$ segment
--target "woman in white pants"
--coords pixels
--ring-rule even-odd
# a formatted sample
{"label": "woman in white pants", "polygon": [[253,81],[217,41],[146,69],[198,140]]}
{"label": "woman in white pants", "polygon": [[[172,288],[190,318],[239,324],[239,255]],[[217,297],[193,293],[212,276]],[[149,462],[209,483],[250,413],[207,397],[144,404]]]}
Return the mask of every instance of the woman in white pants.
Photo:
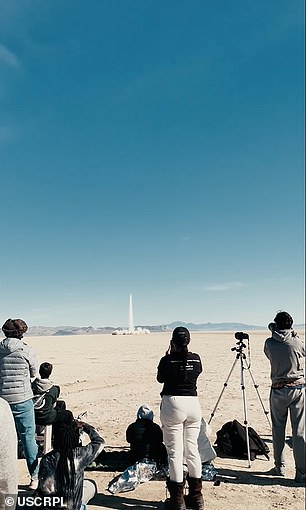
{"label": "woman in white pants", "polygon": [[[198,439],[202,415],[197,393],[196,381],[202,370],[200,355],[188,351],[188,345],[190,341],[190,334],[187,328],[181,327],[176,327],[173,332],[169,349],[159,363],[157,377],[158,382],[163,383],[160,417],[162,425],[164,442],[168,453],[169,471],[169,478],[167,482],[170,498],[167,502],[168,510],[183,510],[187,507],[196,510],[202,510],[204,506],[202,492],[201,469],[201,460],[198,448]],[[187,480],[189,487],[189,494],[184,498],[183,459],[187,462],[188,472]]]}

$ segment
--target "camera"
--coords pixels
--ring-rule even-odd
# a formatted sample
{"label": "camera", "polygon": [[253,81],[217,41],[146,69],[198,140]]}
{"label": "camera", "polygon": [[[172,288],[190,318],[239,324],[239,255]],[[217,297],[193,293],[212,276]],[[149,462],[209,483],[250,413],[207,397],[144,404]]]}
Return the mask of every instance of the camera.
{"label": "camera", "polygon": [[248,340],[249,342],[249,336],[247,333],[241,332],[236,332],[234,336],[235,336],[235,339],[237,339],[236,346],[235,346],[230,350],[238,352],[240,354],[241,354],[243,349],[247,347],[243,340]]}
{"label": "camera", "polygon": [[247,339],[249,339],[249,335],[247,333],[241,332],[236,332],[235,334],[235,338],[240,341]]}

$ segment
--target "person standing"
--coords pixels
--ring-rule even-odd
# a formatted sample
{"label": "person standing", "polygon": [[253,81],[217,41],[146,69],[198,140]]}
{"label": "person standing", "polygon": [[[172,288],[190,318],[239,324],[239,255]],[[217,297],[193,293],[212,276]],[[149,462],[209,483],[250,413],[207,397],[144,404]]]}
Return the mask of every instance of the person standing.
{"label": "person standing", "polygon": [[[157,381],[163,384],[160,413],[164,442],[168,453],[169,471],[169,478],[166,483],[171,497],[165,502],[170,510],[184,510],[186,506],[195,510],[201,510],[205,507],[202,493],[201,466],[201,460],[198,448],[198,439],[202,416],[200,405],[197,395],[197,380],[202,370],[201,360],[198,354],[187,351],[190,340],[190,333],[186,327],[177,327],[173,331],[169,349],[159,363],[157,373]],[[184,483],[183,464],[185,458],[188,469],[188,474],[187,478],[189,489],[188,495],[184,498]]]}
{"label": "person standing", "polygon": [[293,329],[293,319],[286,311],[279,311],[268,327],[273,334],[265,341],[264,352],[270,362],[271,370],[271,377],[270,406],[275,467],[271,470],[271,474],[279,476],[285,476],[285,463],[284,458],[285,434],[288,412],[291,420],[293,453],[295,462],[295,482],[305,484],[305,455],[306,451],[305,442],[305,382],[303,364],[303,357],[305,357],[305,346]]}
{"label": "person standing", "polygon": [[36,489],[38,481],[38,447],[35,438],[35,427],[34,408],[32,399],[33,395],[31,387],[31,378],[35,377],[37,370],[37,358],[32,348],[22,341],[23,335],[27,330],[27,324],[21,319],[8,319],[3,325],[2,330],[6,338],[0,342],[0,396],[7,401],[10,406],[14,419],[17,432],[22,443],[28,469],[31,479],[29,489]]}

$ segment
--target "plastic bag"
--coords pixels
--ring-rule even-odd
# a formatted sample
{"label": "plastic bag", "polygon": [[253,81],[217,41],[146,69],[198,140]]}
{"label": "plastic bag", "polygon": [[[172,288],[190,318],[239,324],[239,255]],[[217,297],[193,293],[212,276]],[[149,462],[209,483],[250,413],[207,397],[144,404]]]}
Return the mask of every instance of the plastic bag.
{"label": "plastic bag", "polygon": [[216,469],[212,463],[203,463],[202,466],[201,479],[204,481],[211,481],[215,480],[218,473]]}
{"label": "plastic bag", "polygon": [[140,461],[142,462],[137,462],[133,465],[129,467],[121,474],[117,476],[109,483],[108,487],[108,491],[114,494],[118,492],[125,492],[130,491],[135,489],[139,484],[144,483],[152,479],[158,470],[156,462],[151,461]]}

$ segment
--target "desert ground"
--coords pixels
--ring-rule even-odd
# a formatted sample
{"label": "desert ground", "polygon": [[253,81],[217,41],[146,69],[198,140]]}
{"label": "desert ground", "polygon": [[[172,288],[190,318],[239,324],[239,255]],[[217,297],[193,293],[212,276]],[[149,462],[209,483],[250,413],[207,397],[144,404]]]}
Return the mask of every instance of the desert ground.
{"label": "desert ground", "polygon": [[[32,346],[37,354],[39,362],[50,361],[54,366],[52,380],[61,386],[61,395],[75,415],[87,410],[87,421],[95,426],[105,440],[106,447],[126,448],[125,431],[129,423],[135,420],[137,408],[145,402],[154,410],[155,420],[158,424],[161,385],[156,381],[156,370],[159,360],[164,354],[169,344],[170,333],[153,333],[149,335],[116,336],[108,335],[53,337],[25,337],[25,341]],[[269,461],[262,457],[252,461],[249,469],[247,461],[217,457],[214,463],[220,475],[221,482],[219,486],[207,481],[203,482],[203,491],[207,510],[236,510],[240,509],[265,510],[280,508],[300,510],[305,506],[305,489],[294,484],[294,468],[292,450],[286,445],[287,474],[284,479],[274,478],[265,474],[273,465],[272,454]],[[204,370],[198,381],[198,392],[204,417],[208,421],[236,358],[237,353],[230,348],[237,346],[233,332],[208,333],[193,333],[189,350],[200,353]],[[248,422],[266,441],[272,453],[271,430],[254,384],[256,384],[265,409],[269,410],[269,363],[263,353],[263,345],[269,331],[250,332],[251,368],[253,379],[248,371],[244,369],[247,401]],[[165,481],[153,481],[140,485],[134,491],[113,495],[107,491],[108,482],[118,473],[114,472],[88,471],[85,477],[95,479],[98,487],[98,494],[88,506],[89,510],[132,508],[136,510],[146,508],[162,510],[166,494]],[[211,442],[215,441],[216,433],[226,421],[236,419],[243,423],[244,418],[240,363],[238,358],[211,423]],[[18,460],[20,488],[30,482],[24,460]],[[288,427],[288,438],[291,433]]]}

